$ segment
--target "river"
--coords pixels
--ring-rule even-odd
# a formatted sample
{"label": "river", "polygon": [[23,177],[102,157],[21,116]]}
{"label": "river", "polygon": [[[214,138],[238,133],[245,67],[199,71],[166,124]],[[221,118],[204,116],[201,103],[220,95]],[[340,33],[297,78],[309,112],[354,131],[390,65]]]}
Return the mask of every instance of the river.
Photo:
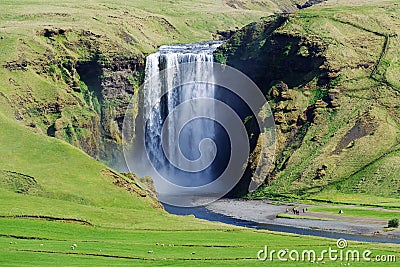
{"label": "river", "polygon": [[[167,204],[163,204],[166,211],[172,214],[184,216],[185,215],[193,215],[197,218],[212,221],[220,222],[237,226],[262,230],[260,229],[278,232],[283,232],[311,236],[326,237],[324,238],[338,239],[342,238],[348,240],[363,242],[370,242],[387,243],[400,244],[400,238],[392,238],[381,236],[370,236],[358,234],[353,234],[330,231],[325,231],[320,229],[316,229],[276,224],[273,220],[270,221],[274,223],[263,223],[247,220],[239,219],[219,213],[213,211],[204,206],[196,207],[188,207],[190,208],[172,206]],[[302,220],[306,222],[310,220]]]}

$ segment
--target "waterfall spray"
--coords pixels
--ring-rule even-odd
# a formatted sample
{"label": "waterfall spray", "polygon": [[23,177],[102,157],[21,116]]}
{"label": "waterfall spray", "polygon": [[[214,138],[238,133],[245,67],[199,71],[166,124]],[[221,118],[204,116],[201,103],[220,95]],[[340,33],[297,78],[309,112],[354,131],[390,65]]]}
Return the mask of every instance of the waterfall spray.
{"label": "waterfall spray", "polygon": [[225,195],[238,183],[246,168],[250,152],[249,133],[244,124],[245,118],[252,116],[258,127],[260,150],[258,151],[254,175],[248,190],[256,188],[263,182],[265,171],[271,164],[275,146],[275,131],[272,113],[263,95],[256,85],[244,74],[228,66],[224,66],[213,62],[213,52],[222,42],[161,46],[157,52],[148,56],[146,60],[146,79],[140,90],[143,95],[139,107],[139,115],[135,116],[136,106],[132,104],[128,109],[124,121],[123,133],[124,153],[128,168],[139,175],[152,177],[160,200],[165,203],[177,206],[195,206],[207,204]]}

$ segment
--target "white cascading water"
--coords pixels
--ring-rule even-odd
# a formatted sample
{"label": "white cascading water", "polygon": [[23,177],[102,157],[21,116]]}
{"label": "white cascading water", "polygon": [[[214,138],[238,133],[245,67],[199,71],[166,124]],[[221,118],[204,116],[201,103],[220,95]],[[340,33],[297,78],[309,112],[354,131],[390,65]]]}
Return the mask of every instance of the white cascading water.
{"label": "white cascading water", "polygon": [[[212,104],[195,102],[191,103],[192,99],[207,98],[214,99],[215,89],[213,83],[197,83],[192,81],[213,81],[213,51],[222,43],[214,42],[180,45],[161,46],[157,52],[148,56],[146,60],[146,82],[144,86],[144,117],[147,118],[146,125],[145,143],[148,156],[154,167],[172,182],[185,187],[198,186],[209,183],[212,172],[211,164],[216,156],[216,146],[209,140],[215,140],[216,135],[214,122],[206,118],[213,118],[215,110]],[[186,101],[191,106],[184,109],[183,113],[179,111],[178,106]],[[200,114],[200,118],[194,119]],[[184,83],[189,80],[189,84]]]}
{"label": "white cascading water", "polygon": [[244,122],[250,116],[255,119],[258,126],[252,128],[252,134],[260,132],[259,145],[262,149],[255,171],[254,179],[245,181],[245,186],[252,190],[262,184],[265,171],[269,168],[275,147],[275,131],[272,113],[264,96],[257,86],[247,76],[231,67],[213,62],[213,52],[222,42],[161,46],[158,51],[146,58],[145,81],[141,89],[142,95],[136,95],[128,109],[124,119],[123,134],[124,156],[129,170],[140,176],[152,177],[160,202],[181,207],[192,207],[207,204],[227,194],[238,183],[245,173],[250,150],[249,133]]}

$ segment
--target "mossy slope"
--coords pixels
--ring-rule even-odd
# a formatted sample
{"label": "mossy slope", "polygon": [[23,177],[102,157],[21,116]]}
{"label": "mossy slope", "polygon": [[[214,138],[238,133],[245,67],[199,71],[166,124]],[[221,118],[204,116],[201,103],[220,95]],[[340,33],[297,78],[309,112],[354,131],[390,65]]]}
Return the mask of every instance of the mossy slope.
{"label": "mossy slope", "polygon": [[332,7],[328,5],[317,6],[286,16],[272,17],[245,27],[229,40],[216,54],[217,60],[238,68],[255,80],[270,101],[278,128],[278,141],[276,161],[267,180],[267,186],[253,193],[251,197],[270,197],[309,198],[322,200],[376,204],[397,203],[400,195],[399,157],[400,139],[400,88],[397,83],[400,71],[399,64],[398,35],[400,31],[397,13],[400,8],[396,1],[390,1],[360,5],[350,3]]}

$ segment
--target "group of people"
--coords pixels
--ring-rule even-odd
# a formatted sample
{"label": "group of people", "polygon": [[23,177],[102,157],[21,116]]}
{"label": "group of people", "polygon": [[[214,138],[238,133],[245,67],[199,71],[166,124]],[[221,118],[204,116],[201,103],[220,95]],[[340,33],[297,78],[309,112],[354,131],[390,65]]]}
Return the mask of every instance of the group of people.
{"label": "group of people", "polygon": [[[292,211],[291,212],[295,215],[299,215],[300,213],[300,211],[298,209],[294,208],[290,210]],[[308,208],[303,208],[302,211],[304,213],[308,211]],[[289,212],[289,210],[287,207],[286,212]]]}
{"label": "group of people", "polygon": [[[300,211],[298,209],[294,208],[293,207],[292,212],[293,214],[298,215],[300,214]],[[304,210],[303,209],[303,211],[304,211]]]}

